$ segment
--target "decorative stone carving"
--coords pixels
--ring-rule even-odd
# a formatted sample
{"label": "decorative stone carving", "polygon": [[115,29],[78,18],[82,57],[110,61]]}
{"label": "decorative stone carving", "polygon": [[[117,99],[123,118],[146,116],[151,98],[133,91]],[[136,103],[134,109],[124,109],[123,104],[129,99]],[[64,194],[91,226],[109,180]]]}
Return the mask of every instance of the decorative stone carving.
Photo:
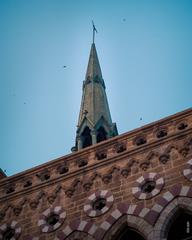
{"label": "decorative stone carving", "polygon": [[69,170],[67,162],[68,161],[64,161],[62,164],[57,167],[57,172],[58,170],[59,174],[64,174],[68,172]]}
{"label": "decorative stone carving", "polygon": [[72,197],[75,190],[74,188],[69,188],[65,190],[65,193],[67,197],[71,198]]}
{"label": "decorative stone carving", "polygon": [[164,185],[164,180],[159,174],[155,173],[145,173],[145,174],[137,179],[132,189],[132,192],[135,197],[139,199],[148,199],[153,197],[160,193],[160,192]]}
{"label": "decorative stone carving", "polygon": [[162,164],[166,164],[169,159],[170,159],[170,155],[168,154],[162,154],[161,156],[160,154],[159,160]]}
{"label": "decorative stone carving", "polygon": [[21,212],[26,201],[27,201],[25,198],[21,200],[17,205],[12,207],[13,209],[14,214],[17,216],[19,216],[19,215]]}
{"label": "decorative stone carving", "polygon": [[183,157],[186,157],[191,149],[192,142],[192,138],[190,137],[183,143],[185,144],[182,143],[180,147],[179,152]]}
{"label": "decorative stone carving", "polygon": [[78,166],[79,167],[83,167],[87,165],[88,163],[86,159],[78,159],[76,162]]}
{"label": "decorative stone carving", "polygon": [[31,179],[27,179],[26,181],[25,179],[23,186],[24,188],[28,188],[28,187],[32,186],[32,180]]}
{"label": "decorative stone carving", "polygon": [[141,160],[140,167],[143,171],[146,171],[150,164],[150,163],[149,159],[147,162],[147,160],[143,160],[142,162]]}
{"label": "decorative stone carving", "polygon": [[70,186],[71,187],[66,188],[65,192],[66,196],[70,198],[71,197],[72,197],[75,191],[81,183],[82,182],[78,179],[75,179]]}
{"label": "decorative stone carving", "polygon": [[115,147],[115,151],[116,153],[120,153],[126,151],[126,143],[124,142],[120,142],[116,144]]}
{"label": "decorative stone carving", "polygon": [[7,195],[8,194],[15,192],[15,184],[10,184],[12,185],[7,186],[5,191]]}
{"label": "decorative stone carving", "polygon": [[105,151],[99,151],[101,152],[96,152],[96,156],[97,160],[100,160],[108,158],[107,157],[107,152]]}
{"label": "decorative stone carving", "polygon": [[134,144],[138,146],[142,145],[146,143],[147,143],[146,137],[144,136],[139,136],[134,139]]}
{"label": "decorative stone carving", "polygon": [[20,212],[21,214],[22,208],[21,206],[16,206],[18,207],[14,207],[13,210],[14,214],[17,216],[19,216]]}
{"label": "decorative stone carving", "polygon": [[183,130],[187,128],[188,126],[187,122],[185,121],[180,122],[177,126],[178,131],[179,130]]}
{"label": "decorative stone carving", "polygon": [[49,208],[44,211],[41,216],[41,217],[38,222],[38,226],[40,227],[42,232],[46,233],[47,232],[51,232],[57,229],[61,226],[64,221],[66,217],[66,213],[61,206],[54,206],[56,207]]}
{"label": "decorative stone carving", "polygon": [[36,198],[29,203],[29,204],[31,208],[32,209],[36,209],[38,205],[40,200],[45,194],[42,190],[41,192],[39,192]]}
{"label": "decorative stone carving", "polygon": [[55,200],[56,199],[58,194],[62,188],[61,185],[58,185],[51,195],[47,196],[49,197],[47,198],[49,203],[52,204]]}
{"label": "decorative stone carving", "polygon": [[162,138],[166,136],[167,136],[167,128],[165,127],[161,127],[157,129],[156,133],[156,137],[158,138]]}
{"label": "decorative stone carving", "polygon": [[94,193],[89,196],[85,204],[84,209],[85,212],[88,216],[93,217],[99,216],[103,214],[109,210],[113,203],[114,199],[112,193],[106,190],[102,190]]}
{"label": "decorative stone carving", "polygon": [[50,178],[50,174],[48,170],[45,170],[40,173],[36,174],[36,175],[42,182],[45,181],[49,180]]}
{"label": "decorative stone carving", "polygon": [[109,169],[108,173],[107,173],[102,176],[102,180],[105,184],[109,184],[107,183],[111,182],[113,175],[117,177],[118,174],[120,169],[119,168],[119,167],[114,166],[110,169]]}
{"label": "decorative stone carving", "polygon": [[131,168],[129,167],[125,167],[121,169],[121,175],[125,178],[127,178],[130,172],[131,172]]}
{"label": "decorative stone carving", "polygon": [[83,180],[83,181],[82,185],[85,191],[89,191],[91,188],[91,187],[93,184],[96,177],[100,175],[96,172],[95,172],[89,177],[90,176],[86,176]]}
{"label": "decorative stone carving", "polygon": [[89,191],[91,188],[92,184],[93,183],[89,181],[89,182],[84,183],[83,186],[83,187],[85,191]]}
{"label": "decorative stone carving", "polygon": [[186,157],[190,149],[189,146],[185,145],[179,150],[179,153],[184,157]]}
{"label": "decorative stone carving", "polygon": [[108,184],[112,179],[112,174],[110,173],[106,174],[105,173],[102,177],[102,181],[106,184]]}

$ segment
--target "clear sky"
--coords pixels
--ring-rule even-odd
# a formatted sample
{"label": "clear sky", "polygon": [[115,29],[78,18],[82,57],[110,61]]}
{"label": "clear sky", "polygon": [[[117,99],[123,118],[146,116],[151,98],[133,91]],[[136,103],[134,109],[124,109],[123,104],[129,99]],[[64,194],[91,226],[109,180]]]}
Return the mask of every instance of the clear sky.
{"label": "clear sky", "polygon": [[82,91],[82,83],[85,77],[92,37],[92,31],[91,20],[93,19],[98,31],[96,38],[96,46],[105,83],[110,108],[113,121],[117,123],[119,133],[123,133],[188,108],[192,106],[192,0],[163,0],[159,1],[137,0],[48,0],[0,0],[0,108],[1,112],[0,123],[0,167],[6,170],[7,175],[11,175],[69,153],[71,148],[74,144]]}

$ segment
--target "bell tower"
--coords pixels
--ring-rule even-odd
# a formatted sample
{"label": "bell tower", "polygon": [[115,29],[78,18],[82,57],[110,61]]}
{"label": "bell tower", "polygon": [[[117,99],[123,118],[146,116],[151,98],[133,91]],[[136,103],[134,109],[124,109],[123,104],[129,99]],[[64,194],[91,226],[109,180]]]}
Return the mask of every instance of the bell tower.
{"label": "bell tower", "polygon": [[[116,124],[112,122],[106,94],[105,89],[105,84],[103,79],[101,70],[94,41],[94,37],[93,38],[93,42],[91,46],[89,60],[86,74],[85,79],[83,82],[83,90],[81,104],[76,134],[76,146],[71,150],[78,150],[100,142],[110,138],[114,136],[118,135]],[[94,25],[93,31],[93,35],[94,36],[95,26]]]}

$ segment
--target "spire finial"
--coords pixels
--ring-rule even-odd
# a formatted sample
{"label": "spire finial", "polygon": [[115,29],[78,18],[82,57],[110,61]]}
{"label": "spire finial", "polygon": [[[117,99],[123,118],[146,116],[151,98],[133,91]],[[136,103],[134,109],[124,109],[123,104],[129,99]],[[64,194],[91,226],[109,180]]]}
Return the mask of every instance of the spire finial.
{"label": "spire finial", "polygon": [[93,20],[92,19],[93,32],[93,44],[95,40],[95,31],[97,34],[97,30],[94,24]]}

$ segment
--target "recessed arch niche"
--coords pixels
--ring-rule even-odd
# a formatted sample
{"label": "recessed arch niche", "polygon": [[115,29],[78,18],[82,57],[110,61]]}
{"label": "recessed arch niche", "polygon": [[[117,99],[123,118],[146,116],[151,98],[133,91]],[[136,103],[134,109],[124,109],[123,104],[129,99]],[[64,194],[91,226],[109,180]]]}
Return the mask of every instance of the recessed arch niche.
{"label": "recessed arch niche", "polygon": [[115,240],[128,240],[132,239],[137,240],[145,240],[143,236],[137,231],[133,228],[126,226],[119,234]]}
{"label": "recessed arch niche", "polygon": [[85,127],[85,128],[82,133],[81,136],[82,144],[82,148],[85,148],[92,145],[92,141],[91,130],[90,131],[89,127]]}
{"label": "recessed arch niche", "polygon": [[192,239],[192,212],[189,211],[182,208],[178,208],[180,209],[177,209],[170,221],[167,227],[167,231],[166,229],[167,235],[166,233],[167,240],[179,240]]}
{"label": "recessed arch niche", "polygon": [[153,240],[150,235],[153,229],[153,227],[143,219],[137,216],[131,215],[122,215],[110,228],[105,234],[103,240],[128,240],[132,239],[137,240],[144,240],[148,239],[149,240]]}
{"label": "recessed arch niche", "polygon": [[99,127],[98,131],[97,129],[97,143],[98,143],[107,139],[107,133],[104,128],[105,127],[100,126],[102,127]]}

